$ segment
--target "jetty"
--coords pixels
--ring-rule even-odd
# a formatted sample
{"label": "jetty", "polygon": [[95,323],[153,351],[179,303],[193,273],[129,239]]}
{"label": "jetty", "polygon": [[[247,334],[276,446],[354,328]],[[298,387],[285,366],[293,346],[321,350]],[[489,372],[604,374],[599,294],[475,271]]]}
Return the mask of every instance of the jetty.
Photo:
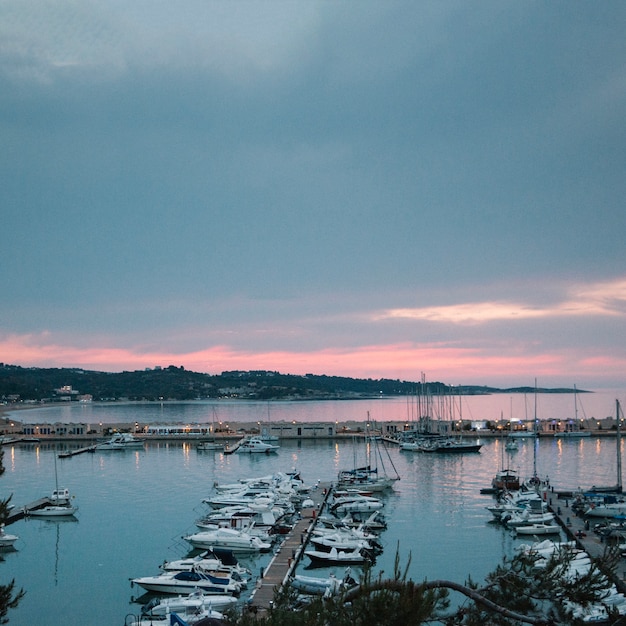
{"label": "jetty", "polygon": [[[574,501],[568,494],[554,494],[556,500],[550,498],[548,507],[555,516],[557,522],[562,528],[570,541],[575,541],[578,548],[585,551],[593,561],[601,563],[611,545],[605,538],[595,533],[590,528],[589,520],[570,508]],[[612,581],[621,593],[626,593],[626,559],[622,558],[616,566]],[[595,518],[594,523],[600,522],[601,518]]]}
{"label": "jetty", "polygon": [[309,495],[315,506],[301,510],[301,517],[286,536],[268,565],[262,573],[251,596],[248,605],[250,611],[257,614],[261,614],[269,609],[272,605],[275,593],[293,574],[304,555],[304,550],[315,527],[319,515],[326,503],[331,493],[331,487],[327,484],[321,484]]}
{"label": "jetty", "polygon": [[31,511],[37,510],[49,505],[53,504],[52,500],[48,497],[44,497],[20,507],[14,507],[6,518],[5,523],[7,526],[26,517]]}
{"label": "jetty", "polygon": [[91,453],[95,452],[96,448],[95,444],[87,446],[76,449],[64,451],[59,453],[58,456],[60,458],[67,458],[81,454],[89,452]]}

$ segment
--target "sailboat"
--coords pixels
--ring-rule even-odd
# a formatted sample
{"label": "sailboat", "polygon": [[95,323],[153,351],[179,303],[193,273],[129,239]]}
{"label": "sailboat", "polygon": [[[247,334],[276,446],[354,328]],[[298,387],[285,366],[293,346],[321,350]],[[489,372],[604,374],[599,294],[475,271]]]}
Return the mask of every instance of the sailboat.
{"label": "sailboat", "polygon": [[578,407],[577,392],[576,385],[574,385],[574,399],[575,417],[573,425],[571,430],[567,428],[567,423],[566,426],[566,430],[561,432],[556,432],[554,437],[578,438],[587,437],[591,437],[591,432],[587,430],[582,430],[578,418]]}
{"label": "sailboat", "polygon": [[[369,410],[368,412],[367,430],[364,438],[366,449],[366,465],[357,468],[356,457],[356,444],[355,448],[355,459],[353,469],[339,471],[337,485],[339,489],[361,489],[374,492],[380,492],[393,487],[394,482],[401,480],[384,442],[370,433],[369,426]],[[388,474],[385,465],[385,461],[381,451],[381,447],[386,453],[386,457],[394,471],[394,475]],[[372,462],[372,451],[375,455]],[[378,462],[381,466],[379,472]]]}
{"label": "sailboat", "polygon": [[35,509],[30,509],[24,512],[29,516],[44,517],[65,517],[72,516],[78,511],[78,507],[72,504],[69,490],[65,487],[59,488],[56,455],[54,455],[55,481],[55,488],[48,500],[48,504],[42,507]]}

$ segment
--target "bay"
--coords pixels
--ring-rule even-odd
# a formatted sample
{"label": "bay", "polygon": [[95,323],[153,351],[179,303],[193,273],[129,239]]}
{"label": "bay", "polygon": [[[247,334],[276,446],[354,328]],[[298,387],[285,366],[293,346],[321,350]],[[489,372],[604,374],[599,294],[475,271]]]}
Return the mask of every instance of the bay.
{"label": "bay", "polygon": [[[307,483],[334,481],[339,470],[352,467],[355,454],[363,451],[350,440],[322,440],[314,441],[282,441],[279,453],[268,457],[199,453],[193,445],[180,442],[150,442],[143,450],[87,454],[56,461],[60,483],[72,491],[80,508],[76,520],[63,522],[30,518],[11,525],[11,532],[20,536],[15,551],[3,553],[4,561],[0,563],[0,582],[14,581],[27,592],[18,608],[9,612],[10,624],[25,625],[43,621],[73,625],[123,625],[126,615],[138,612],[140,605],[132,601],[142,590],[130,587],[129,578],[157,573],[159,563],[187,554],[189,547],[181,537],[195,530],[194,522],[206,510],[200,501],[212,492],[213,484],[298,468]],[[409,575],[414,580],[444,578],[463,583],[469,575],[479,581],[521,542],[509,532],[488,522],[492,517],[485,508],[493,499],[479,493],[505,461],[501,441],[486,439],[480,453],[450,456],[409,453],[389,446],[390,457],[402,478],[386,500],[387,531],[381,536],[385,549],[373,569],[391,574],[397,549],[403,565],[410,560]],[[615,483],[616,465],[615,438],[591,438],[575,440],[545,438],[536,443],[524,440],[510,462],[524,476],[531,474],[536,451],[538,474],[549,477],[556,490]],[[4,446],[5,473],[0,479],[0,497],[12,494],[15,505],[22,505],[49,493],[54,487],[55,445],[47,442]],[[310,422],[351,413],[361,418],[385,401],[305,403]],[[35,413],[39,422],[46,411],[52,421],[80,422],[84,407],[73,406],[19,413]],[[143,421],[149,411],[161,412],[161,405],[117,406],[109,421],[116,422],[123,412],[128,422]],[[233,421],[248,421],[249,414],[267,413],[266,403],[254,407],[233,403]],[[189,404],[164,404],[170,422],[189,421]],[[255,575],[268,563],[269,555],[248,563]],[[210,420],[212,408],[191,403]],[[296,419],[296,413],[285,413],[285,419]],[[276,403],[271,404],[272,421]],[[101,412],[95,405],[88,410]]]}

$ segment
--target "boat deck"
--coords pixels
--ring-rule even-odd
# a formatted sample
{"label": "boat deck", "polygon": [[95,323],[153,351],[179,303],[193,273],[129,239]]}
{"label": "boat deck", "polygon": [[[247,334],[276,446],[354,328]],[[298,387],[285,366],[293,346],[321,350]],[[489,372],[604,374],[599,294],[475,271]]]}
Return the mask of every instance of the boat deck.
{"label": "boat deck", "polygon": [[270,608],[276,591],[293,572],[302,558],[311,532],[315,526],[319,514],[323,508],[331,492],[330,485],[322,484],[308,496],[314,501],[314,507],[307,509],[303,509],[301,517],[287,535],[263,573],[256,586],[249,601],[249,608],[253,613],[261,614]]}

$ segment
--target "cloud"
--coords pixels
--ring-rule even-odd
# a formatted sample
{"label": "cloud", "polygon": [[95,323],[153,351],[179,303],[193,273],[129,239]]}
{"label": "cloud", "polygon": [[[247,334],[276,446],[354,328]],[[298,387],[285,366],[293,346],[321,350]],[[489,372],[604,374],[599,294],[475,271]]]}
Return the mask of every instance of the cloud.
{"label": "cloud", "polygon": [[603,282],[587,285],[580,285],[570,289],[569,299],[543,306],[517,302],[493,301],[462,303],[437,307],[403,308],[389,309],[375,316],[378,321],[398,319],[421,320],[459,324],[477,324],[503,320],[509,321],[544,318],[605,316],[624,316],[626,300],[626,280],[620,279],[613,281]]}

